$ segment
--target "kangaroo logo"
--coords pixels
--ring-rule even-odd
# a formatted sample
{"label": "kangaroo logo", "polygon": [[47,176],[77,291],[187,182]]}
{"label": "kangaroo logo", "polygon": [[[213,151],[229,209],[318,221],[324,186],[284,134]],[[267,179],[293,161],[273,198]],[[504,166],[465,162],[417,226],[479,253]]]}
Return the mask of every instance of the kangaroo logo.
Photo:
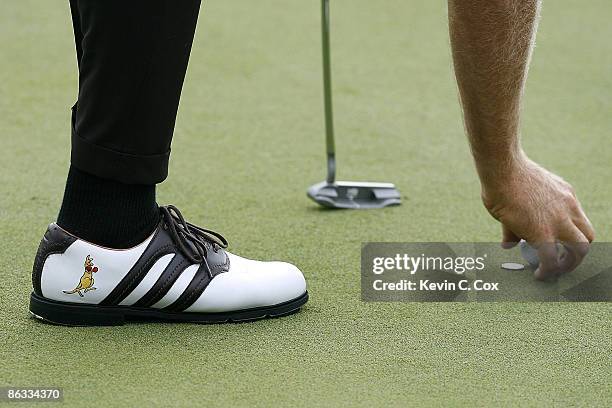
{"label": "kangaroo logo", "polygon": [[94,266],[93,259],[91,255],[87,255],[85,259],[84,266],[85,271],[81,277],[77,286],[73,290],[67,291],[63,291],[63,293],[68,294],[72,294],[77,293],[82,298],[86,292],[96,290],[93,286],[94,282],[93,273],[98,272],[98,267]]}

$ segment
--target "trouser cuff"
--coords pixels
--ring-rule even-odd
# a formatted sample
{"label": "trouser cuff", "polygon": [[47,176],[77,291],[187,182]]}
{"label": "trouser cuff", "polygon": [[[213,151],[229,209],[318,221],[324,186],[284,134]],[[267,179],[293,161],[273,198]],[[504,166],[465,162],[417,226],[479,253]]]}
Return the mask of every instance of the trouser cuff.
{"label": "trouser cuff", "polygon": [[72,112],[72,137],[71,164],[80,170],[97,176],[127,184],[141,184],[150,185],[160,183],[167,177],[170,151],[157,155],[138,155],[121,152],[92,143],[78,135],[75,128],[75,108]]}

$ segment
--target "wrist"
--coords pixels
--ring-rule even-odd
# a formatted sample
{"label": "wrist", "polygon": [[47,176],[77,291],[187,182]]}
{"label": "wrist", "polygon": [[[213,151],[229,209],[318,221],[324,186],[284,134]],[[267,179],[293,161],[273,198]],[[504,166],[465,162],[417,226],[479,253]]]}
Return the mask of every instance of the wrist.
{"label": "wrist", "polygon": [[505,190],[517,180],[523,172],[524,169],[528,166],[529,160],[520,145],[508,147],[507,149],[496,149],[485,152],[474,151],[473,153],[476,164],[476,168],[480,179],[483,191],[498,191]]}

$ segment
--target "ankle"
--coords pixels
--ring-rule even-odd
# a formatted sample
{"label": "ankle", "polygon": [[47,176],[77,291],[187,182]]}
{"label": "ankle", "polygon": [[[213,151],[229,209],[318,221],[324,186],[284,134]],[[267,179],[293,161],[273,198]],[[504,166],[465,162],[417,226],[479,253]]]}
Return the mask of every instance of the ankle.
{"label": "ankle", "polygon": [[57,223],[62,228],[80,238],[96,244],[112,248],[123,249],[136,245],[148,237],[158,224],[160,215],[155,198],[155,185],[136,185],[124,184],[116,181],[104,179],[82,171],[71,166],[68,176],[64,196]]}

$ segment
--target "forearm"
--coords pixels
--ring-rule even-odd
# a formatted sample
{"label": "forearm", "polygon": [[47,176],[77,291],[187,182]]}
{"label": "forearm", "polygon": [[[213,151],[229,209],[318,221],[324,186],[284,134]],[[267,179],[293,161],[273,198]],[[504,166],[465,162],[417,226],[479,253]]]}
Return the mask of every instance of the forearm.
{"label": "forearm", "polygon": [[508,164],[523,156],[520,145],[519,126],[521,100],[537,27],[540,0],[448,0],[450,34],[454,64],[464,115],[465,124],[478,171],[483,183],[496,178],[508,168]]}

